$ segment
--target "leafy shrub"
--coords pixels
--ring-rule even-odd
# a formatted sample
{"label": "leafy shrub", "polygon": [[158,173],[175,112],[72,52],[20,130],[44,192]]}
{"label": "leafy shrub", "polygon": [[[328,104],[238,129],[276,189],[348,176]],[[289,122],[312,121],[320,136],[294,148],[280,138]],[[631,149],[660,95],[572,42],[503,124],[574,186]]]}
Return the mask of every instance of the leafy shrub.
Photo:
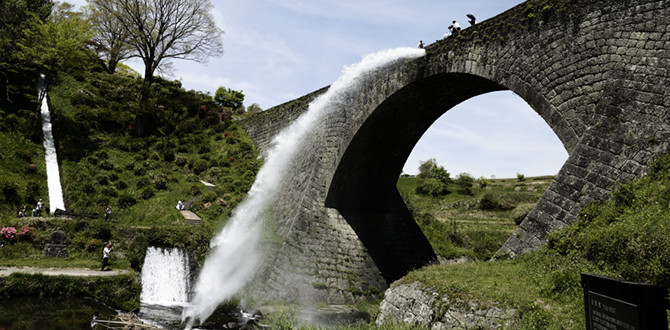
{"label": "leafy shrub", "polygon": [[115,184],[116,189],[121,190],[127,189],[128,185],[125,181],[121,180],[119,182],[118,180]]}
{"label": "leafy shrub", "polygon": [[21,241],[26,242],[31,242],[34,238],[34,230],[28,226],[22,226],[20,230],[17,233],[17,240],[21,242]]}
{"label": "leafy shrub", "polygon": [[150,187],[146,187],[146,188],[142,190],[140,194],[140,198],[147,200],[154,196],[154,190]]}
{"label": "leafy shrub", "polygon": [[419,179],[418,184],[415,190],[417,194],[436,196],[434,197],[445,195],[449,193],[448,189],[446,184],[437,179],[429,178],[425,179]]}
{"label": "leafy shrub", "polygon": [[17,231],[15,227],[3,227],[0,231],[0,239],[4,240],[6,242],[12,243],[16,240]]}
{"label": "leafy shrub", "polygon": [[189,191],[190,195],[194,196],[198,196],[201,194],[202,190],[201,186],[197,184],[193,184],[189,189]]}
{"label": "leafy shrub", "polygon": [[106,196],[113,197],[117,197],[118,195],[118,191],[113,187],[107,186],[109,187],[104,187],[101,189],[101,193]]}
{"label": "leafy shrub", "polygon": [[17,205],[21,202],[22,198],[19,192],[19,186],[14,182],[5,178],[0,178],[0,203],[5,204]]}
{"label": "leafy shrub", "polygon": [[475,180],[470,174],[466,173],[462,173],[457,176],[455,182],[458,184],[459,188],[458,192],[461,194],[467,195],[471,195],[473,194],[472,189],[471,189],[473,185]]}
{"label": "leafy shrub", "polygon": [[515,222],[518,226],[533,208],[536,204],[537,203],[522,203],[518,205],[512,210],[511,215]]}
{"label": "leafy shrub", "polygon": [[198,159],[195,163],[193,167],[193,172],[196,174],[200,174],[204,172],[208,169],[208,162],[203,159]]}
{"label": "leafy shrub", "polygon": [[188,162],[187,158],[181,156],[177,156],[175,160],[175,165],[181,167],[185,166]]}
{"label": "leafy shrub", "polygon": [[175,161],[176,157],[173,151],[171,150],[166,150],[164,151],[163,152],[162,157],[165,162],[171,162]]}
{"label": "leafy shrub", "polygon": [[114,164],[109,161],[106,160],[99,163],[99,167],[104,170],[110,171],[114,169]]}
{"label": "leafy shrub", "polygon": [[151,182],[149,178],[147,177],[141,177],[137,182],[136,187],[139,189],[141,189],[149,185],[150,185]]}
{"label": "leafy shrub", "polygon": [[110,173],[109,175],[109,179],[113,182],[118,180],[119,178],[118,174],[114,173]]}
{"label": "leafy shrub", "polygon": [[119,208],[123,209],[126,208],[130,207],[136,204],[137,202],[136,198],[131,195],[127,194],[121,194],[123,195],[119,196],[118,202]]}
{"label": "leafy shrub", "polygon": [[96,179],[97,183],[101,185],[107,185],[109,182],[108,177],[105,175],[100,175],[96,177]]}
{"label": "leafy shrub", "polygon": [[149,244],[146,235],[140,233],[135,235],[129,246],[129,251],[127,256],[129,261],[132,268],[137,271],[141,271],[148,246]]}
{"label": "leafy shrub", "polygon": [[499,211],[510,210],[514,208],[514,205],[508,200],[506,195],[493,192],[486,192],[479,201],[480,209],[484,210],[493,211]]}
{"label": "leafy shrub", "polygon": [[164,177],[160,177],[156,179],[155,179],[153,183],[154,188],[158,190],[163,190],[167,189],[167,181]]}

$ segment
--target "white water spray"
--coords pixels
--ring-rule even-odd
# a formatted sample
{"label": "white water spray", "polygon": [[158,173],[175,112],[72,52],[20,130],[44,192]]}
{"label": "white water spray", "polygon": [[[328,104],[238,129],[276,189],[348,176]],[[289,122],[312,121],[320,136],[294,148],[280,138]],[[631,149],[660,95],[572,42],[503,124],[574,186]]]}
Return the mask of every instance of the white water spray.
{"label": "white water spray", "polygon": [[287,169],[291,164],[305,137],[316,125],[321,118],[338,102],[340,97],[354,87],[362,75],[399,59],[420,57],[426,52],[422,49],[410,48],[398,48],[367,55],[358,63],[344,68],[340,77],[330,87],[327,92],[318,97],[309,104],[308,110],[275,137],[272,142],[272,147],[267,154],[264,164],[259,171],[246,199],[240,204],[226,226],[210,243],[212,250],[205,262],[194,289],[194,295],[190,305],[185,308],[182,317],[188,320],[189,329],[197,318],[202,322],[208,318],[220,303],[231,298],[251,279],[260,259],[258,245],[262,222],[260,217],[274,199],[280,187]]}
{"label": "white water spray", "polygon": [[186,304],[188,300],[189,274],[189,257],[180,249],[176,248],[166,249],[153,247],[149,247],[146,252],[141,275],[142,288],[140,296],[141,303],[145,304],[167,306],[182,306]]}
{"label": "white water spray", "polygon": [[39,97],[41,104],[42,126],[44,137],[45,158],[47,177],[49,200],[49,208],[52,214],[57,209],[65,210],[64,202],[61,185],[56,150],[53,136],[50,111],[49,110],[47,99],[46,85],[45,81],[46,77],[42,74],[39,79],[38,85]]}

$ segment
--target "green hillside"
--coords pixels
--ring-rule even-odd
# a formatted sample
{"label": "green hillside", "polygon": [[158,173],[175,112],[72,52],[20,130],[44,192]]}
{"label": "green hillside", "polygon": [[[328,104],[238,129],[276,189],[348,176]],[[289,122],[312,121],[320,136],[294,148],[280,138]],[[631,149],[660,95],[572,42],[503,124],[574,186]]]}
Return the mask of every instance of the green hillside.
{"label": "green hillside", "polygon": [[402,281],[408,282],[419,281],[447,296],[486,302],[496,301],[519,310],[517,329],[585,329],[583,296],[580,273],[592,273],[610,276],[626,280],[660,285],[667,288],[670,284],[670,239],[667,234],[670,224],[670,201],[668,191],[670,184],[670,155],[662,155],[650,166],[648,175],[617,187],[609,202],[592,205],[582,210],[578,221],[550,235],[548,245],[541,249],[512,259],[450,265],[434,265],[409,273]]}
{"label": "green hillside", "polygon": [[453,259],[465,256],[475,260],[489,260],[512,233],[518,224],[540,198],[554,177],[548,176],[526,178],[524,177],[501,179],[474,179],[464,174],[445,184],[446,191],[441,191],[438,196],[428,193],[422,193],[420,187],[425,180],[418,177],[399,177],[397,187],[417,222],[439,256],[445,259]]}

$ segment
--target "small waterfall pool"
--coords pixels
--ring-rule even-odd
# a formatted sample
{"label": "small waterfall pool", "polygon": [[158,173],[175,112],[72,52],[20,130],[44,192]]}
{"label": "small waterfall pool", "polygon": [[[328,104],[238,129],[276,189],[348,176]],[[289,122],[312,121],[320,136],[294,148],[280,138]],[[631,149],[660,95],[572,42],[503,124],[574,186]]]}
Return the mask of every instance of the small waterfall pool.
{"label": "small waterfall pool", "polygon": [[[140,310],[137,316],[144,322],[167,329],[178,328],[183,328],[182,321],[183,308],[187,306],[191,283],[191,273],[189,253],[185,249],[173,247],[155,247],[151,246],[147,249],[141,273],[141,281],[142,289],[140,295]],[[222,308],[211,320],[210,325],[217,329],[221,325],[237,321],[239,317],[237,308],[231,309]]]}
{"label": "small waterfall pool", "polygon": [[188,302],[189,278],[190,274],[189,267],[189,256],[182,249],[174,248],[148,247],[142,269],[141,277],[142,289],[140,299],[143,304],[149,304],[167,306],[182,306]]}
{"label": "small waterfall pool", "polygon": [[140,297],[141,306],[138,315],[143,321],[163,327],[181,323],[181,313],[183,306],[187,303],[190,282],[189,255],[182,249],[173,247],[169,248],[154,247],[150,246],[146,252],[141,274],[141,281],[142,287]]}

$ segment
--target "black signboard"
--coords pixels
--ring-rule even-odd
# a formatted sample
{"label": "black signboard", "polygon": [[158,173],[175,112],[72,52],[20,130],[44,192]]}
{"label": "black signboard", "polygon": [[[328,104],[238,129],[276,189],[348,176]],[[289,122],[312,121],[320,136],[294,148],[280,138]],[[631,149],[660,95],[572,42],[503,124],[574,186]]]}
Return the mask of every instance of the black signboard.
{"label": "black signboard", "polygon": [[593,274],[581,274],[582,284],[584,291],[584,296],[586,319],[586,330],[633,330],[656,329],[668,329],[668,324],[666,312],[668,308],[668,292],[667,288],[643,283],[631,282]]}

